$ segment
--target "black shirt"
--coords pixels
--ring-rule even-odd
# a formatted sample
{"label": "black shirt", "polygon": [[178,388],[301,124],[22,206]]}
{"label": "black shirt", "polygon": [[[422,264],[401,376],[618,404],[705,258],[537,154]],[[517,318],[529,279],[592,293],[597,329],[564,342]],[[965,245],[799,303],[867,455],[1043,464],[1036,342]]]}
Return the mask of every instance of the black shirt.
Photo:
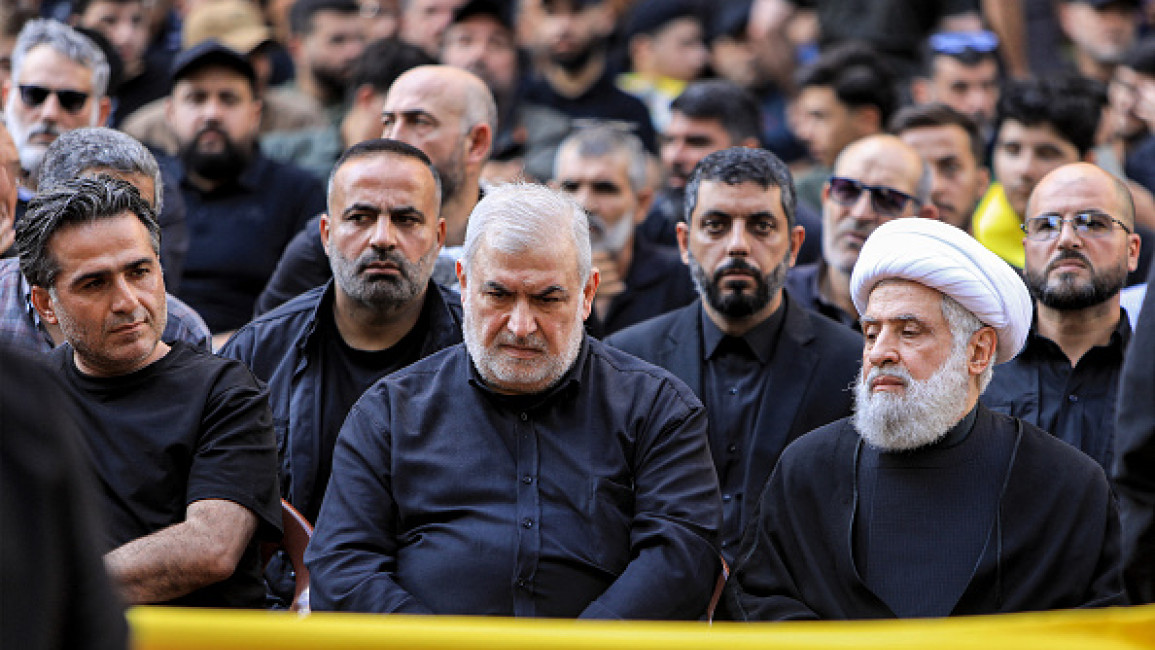
{"label": "black shirt", "polygon": [[181,179],[182,196],[185,200],[189,245],[179,297],[200,314],[214,334],[233,330],[250,321],[256,300],[275,269],[287,244],[312,216],[323,211],[325,193],[319,182],[302,169],[269,160],[258,153],[236,181],[209,192],[202,192],[190,184],[178,160],[167,158],[166,163]]}
{"label": "black shirt", "polygon": [[1009,362],[996,366],[991,383],[981,398],[984,404],[993,410],[1018,417],[1034,424],[1081,450],[1096,460],[1106,470],[1110,469],[1113,456],[1116,400],[1125,351],[1131,336],[1130,322],[1124,310],[1120,310],[1119,322],[1107,345],[1094,347],[1087,351],[1073,368],[1066,355],[1056,343],[1038,334],[1033,325],[1022,352]]}
{"label": "black shirt", "polygon": [[[771,374],[768,370],[779,340],[785,312],[784,301],[782,305],[768,318],[741,337],[733,337],[723,334],[705,312],[701,310],[704,361],[703,366],[703,399],[709,405],[710,429],[710,446],[722,493],[723,511],[723,541],[730,545],[736,543],[741,534],[741,518],[745,479],[745,465],[751,453],[751,442],[759,420],[761,404],[771,381]],[[759,430],[760,436],[779,436],[783,440],[771,446],[780,450],[786,446],[788,433],[787,427]]]}
{"label": "black shirt", "polygon": [[856,315],[847,313],[838,306],[823,297],[820,290],[820,280],[826,268],[825,262],[821,259],[814,263],[795,266],[787,273],[786,287],[793,296],[807,308],[816,313],[843,324],[861,333],[861,326]]}
{"label": "black shirt", "polygon": [[612,75],[608,71],[580,96],[570,97],[557,93],[546,79],[540,78],[527,83],[525,101],[553,108],[574,119],[594,119],[626,122],[632,124],[636,129],[635,133],[641,140],[646,149],[652,153],[657,153],[657,138],[648,110],[643,102],[613,85]]}
{"label": "black shirt", "polygon": [[719,515],[717,484],[708,454],[705,412],[691,390],[666,372],[587,337],[577,360],[555,388],[538,395],[508,398],[489,391],[476,372],[463,344],[448,348],[376,383],[353,407],[338,440],[333,461],[333,474],[306,558],[311,571],[312,608],[375,612],[656,619],[700,617],[707,603],[720,565],[715,544]]}
{"label": "black shirt", "polygon": [[275,445],[266,391],[242,364],[205,353],[177,340],[164,357],[129,375],[108,378],[85,376],[74,366],[72,346],[63,344],[51,353],[54,365],[63,373],[66,387],[76,401],[93,462],[102,487],[101,495],[107,539],[99,545],[105,552],[184,520],[188,504],[203,499],[226,499],[246,507],[258,517],[259,528],[232,577],[166,603],[179,606],[260,607],[265,600],[257,550],[257,539],[277,539],[281,528]]}
{"label": "black shirt", "polygon": [[[411,330],[395,344],[388,349],[369,351],[352,348],[344,340],[338,331],[331,308],[322,308],[319,313],[321,327],[326,329],[322,340],[321,360],[325,395],[320,416],[321,439],[316,485],[323,486],[328,484],[332,459],[332,452],[342,425],[351,407],[372,384],[387,375],[416,361],[420,355],[422,340],[428,328],[428,309],[422,310],[422,316]],[[319,497],[316,505],[304,513],[311,521],[315,520],[320,502]]]}

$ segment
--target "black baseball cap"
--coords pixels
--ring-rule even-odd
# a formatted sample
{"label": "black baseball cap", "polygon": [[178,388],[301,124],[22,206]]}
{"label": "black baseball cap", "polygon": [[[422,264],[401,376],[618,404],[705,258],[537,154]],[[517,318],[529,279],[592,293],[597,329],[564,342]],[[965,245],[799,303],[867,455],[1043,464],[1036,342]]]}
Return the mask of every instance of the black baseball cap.
{"label": "black baseball cap", "polygon": [[452,24],[456,24],[474,16],[482,15],[491,17],[508,30],[513,30],[513,8],[509,0],[469,0],[454,11]]}
{"label": "black baseball cap", "polygon": [[246,78],[255,90],[256,84],[256,74],[251,64],[246,56],[222,44],[218,41],[210,39],[202,42],[179,53],[174,60],[171,72],[171,76],[173,84],[199,70],[210,65],[221,66],[234,70]]}

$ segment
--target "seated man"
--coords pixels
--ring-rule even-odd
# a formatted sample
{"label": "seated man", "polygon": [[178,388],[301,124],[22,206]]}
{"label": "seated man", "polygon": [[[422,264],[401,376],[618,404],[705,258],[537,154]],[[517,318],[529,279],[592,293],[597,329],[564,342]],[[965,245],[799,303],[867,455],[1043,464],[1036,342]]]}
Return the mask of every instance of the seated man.
{"label": "seated man", "polygon": [[[62,134],[48,146],[39,169],[38,186],[46,190],[74,178],[102,175],[116,177],[133,184],[148,204],[159,214],[165,202],[161,172],[152,154],[140,143],[121,132],[101,127],[75,129]],[[32,306],[30,285],[21,273],[18,260],[12,257],[0,260],[0,339],[31,349],[37,349],[47,352],[64,341],[64,336],[59,327],[40,318]],[[210,334],[202,319],[193,310],[169,294],[166,301],[168,317],[162,337],[164,341],[182,340],[206,350],[210,349]],[[14,223],[0,215],[0,249],[5,241],[10,241]],[[0,165],[3,161],[7,131],[0,123]],[[5,201],[4,179],[0,178],[0,213]],[[161,260],[163,265],[165,247],[162,243]],[[162,236],[166,229],[161,225]]]}
{"label": "seated man", "polygon": [[159,231],[154,212],[132,185],[120,180],[102,177],[67,182],[34,198],[15,235],[22,271],[32,287],[32,301],[41,318],[60,327],[68,343],[54,350],[50,359],[77,405],[93,466],[100,482],[106,538],[101,541],[106,567],[129,604],[162,603],[185,606],[258,607],[265,601],[256,542],[278,537],[280,529],[275,447],[267,396],[260,383],[238,362],[218,358],[179,341],[167,345],[159,339],[166,320],[164,287],[159,264]]}
{"label": "seated man", "polygon": [[406,613],[607,618],[696,619],[704,613],[720,567],[716,541],[721,505],[706,439],[706,412],[691,390],[670,374],[589,338],[582,330],[600,279],[592,264],[586,214],[569,198],[539,185],[503,185],[490,189],[470,216],[462,259],[457,266],[464,308],[464,344],[451,347],[378,381],[353,407],[336,443],[331,480],[305,561],[310,565],[313,609]]}
{"label": "seated man", "polygon": [[765,488],[759,508],[743,539],[725,606],[731,616],[745,620],[830,619],[936,617],[1123,604],[1119,522],[1114,499],[1102,469],[1086,455],[1028,423],[989,410],[977,402],[996,362],[1009,360],[1022,347],[1030,324],[1031,306],[1026,288],[1011,268],[958,228],[929,219],[900,219],[880,226],[864,245],[852,277],[852,294],[862,317],[865,340],[862,375],[855,386],[856,414],[808,433],[786,449]]}

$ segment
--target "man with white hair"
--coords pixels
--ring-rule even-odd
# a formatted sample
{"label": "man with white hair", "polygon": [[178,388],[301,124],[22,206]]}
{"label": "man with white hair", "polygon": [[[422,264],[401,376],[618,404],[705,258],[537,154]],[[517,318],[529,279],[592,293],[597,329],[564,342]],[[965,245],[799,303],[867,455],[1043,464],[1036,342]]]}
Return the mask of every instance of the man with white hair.
{"label": "man with white hair", "polygon": [[541,186],[512,184],[491,188],[470,215],[462,258],[456,266],[464,305],[464,341],[380,380],[353,406],[341,430],[333,456],[332,477],[306,558],[311,572],[312,609],[427,614],[666,619],[696,619],[704,613],[721,565],[716,540],[722,506],[707,444],[705,411],[690,389],[667,372],[600,343],[582,330],[600,280],[592,266],[587,217],[567,196]]}
{"label": "man with white hair", "polygon": [[764,490],[760,506],[743,539],[726,603],[729,615],[742,620],[834,619],[936,617],[1123,604],[1119,525],[1114,499],[1102,470],[1092,459],[1029,423],[988,410],[978,402],[995,364],[1011,359],[1023,345],[1030,325],[1032,305],[1026,288],[1011,268],[959,229],[936,220],[900,219],[880,226],[862,248],[851,279],[851,291],[862,320],[865,341],[862,372],[855,386],[856,414],[811,432],[787,448]]}
{"label": "man with white hair", "polygon": [[106,94],[109,77],[109,65],[103,52],[89,39],[63,23],[40,19],[29,21],[21,31],[12,54],[12,78],[3,84],[4,119],[18,149],[27,184],[34,185],[40,163],[48,146],[62,133],[76,128],[104,125],[111,109],[111,103]]}

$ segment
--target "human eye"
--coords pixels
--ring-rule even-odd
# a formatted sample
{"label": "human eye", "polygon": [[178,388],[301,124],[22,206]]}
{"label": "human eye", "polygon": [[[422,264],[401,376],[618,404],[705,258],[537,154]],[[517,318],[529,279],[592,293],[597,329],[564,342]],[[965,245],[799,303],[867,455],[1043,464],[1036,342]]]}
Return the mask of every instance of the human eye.
{"label": "human eye", "polygon": [[702,230],[708,234],[713,235],[718,235],[723,233],[727,228],[727,224],[723,219],[717,218],[704,218],[701,223]]}
{"label": "human eye", "polygon": [[768,218],[760,218],[752,221],[750,227],[751,231],[760,235],[767,235],[777,231],[777,223],[774,219]]}
{"label": "human eye", "polygon": [[575,193],[579,190],[579,185],[576,181],[566,180],[559,183],[559,189],[564,192],[569,193]]}
{"label": "human eye", "polygon": [[1012,156],[1017,156],[1020,154],[1021,148],[1020,144],[1016,142],[1008,142],[1000,145],[1000,149],[1005,153]]}
{"label": "human eye", "polygon": [[383,127],[390,127],[396,122],[396,118],[395,114],[391,113],[383,113],[381,119]]}
{"label": "human eye", "polygon": [[1102,214],[1088,213],[1084,213],[1075,216],[1075,225],[1078,230],[1094,234],[1103,234],[1111,229],[1111,224],[1110,217]]}

